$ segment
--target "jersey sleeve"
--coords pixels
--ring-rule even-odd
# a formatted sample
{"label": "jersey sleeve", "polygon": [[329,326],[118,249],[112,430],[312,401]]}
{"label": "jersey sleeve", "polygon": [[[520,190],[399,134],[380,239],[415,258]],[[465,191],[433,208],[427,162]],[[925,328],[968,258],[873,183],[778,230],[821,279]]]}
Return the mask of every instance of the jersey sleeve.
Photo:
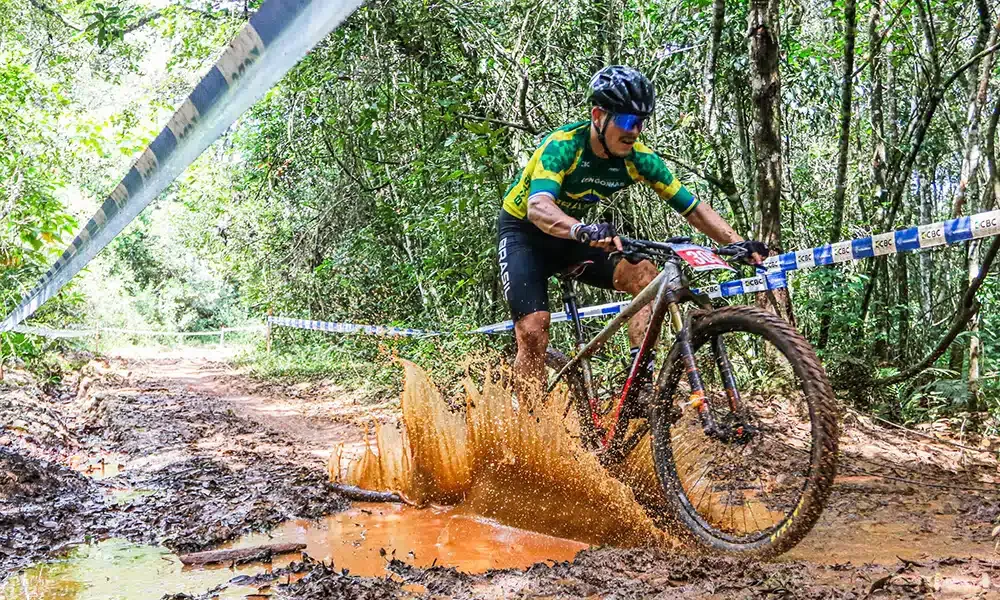
{"label": "jersey sleeve", "polygon": [[570,132],[556,131],[536,151],[530,162],[528,171],[530,182],[528,197],[540,193],[548,193],[558,199],[565,174],[572,166],[578,153],[574,139]]}
{"label": "jersey sleeve", "polygon": [[690,192],[669,170],[662,159],[649,148],[637,141],[634,146],[633,161],[627,161],[628,172],[634,180],[648,185],[679,214],[686,216],[698,206],[699,202]]}

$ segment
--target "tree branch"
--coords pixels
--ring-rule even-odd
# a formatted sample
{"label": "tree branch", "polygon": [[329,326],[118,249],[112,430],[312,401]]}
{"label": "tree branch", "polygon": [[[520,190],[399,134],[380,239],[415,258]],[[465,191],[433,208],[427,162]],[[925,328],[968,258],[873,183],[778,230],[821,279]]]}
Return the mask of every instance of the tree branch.
{"label": "tree branch", "polygon": [[530,82],[527,70],[524,70],[523,77],[519,97],[519,105],[522,122],[525,126],[527,130],[537,131],[537,129],[531,121],[528,114],[526,103],[528,89]]}
{"label": "tree branch", "polygon": [[874,385],[892,385],[906,380],[920,373],[930,367],[942,356],[959,334],[965,330],[968,323],[978,312],[981,306],[975,298],[975,294],[982,285],[1000,248],[1000,236],[996,236],[990,245],[984,258],[978,275],[970,283],[964,295],[959,309],[949,330],[933,350],[914,366],[896,375],[874,381]]}
{"label": "tree branch", "polygon": [[60,14],[51,8],[44,4],[39,0],[29,0],[29,3],[37,9],[59,21],[63,25],[68,28],[78,32],[83,31],[83,29],[70,23]]}
{"label": "tree branch", "polygon": [[165,9],[153,11],[142,17],[134,23],[124,29],[123,33],[130,33],[139,29],[163,16],[168,10],[177,10],[214,20],[218,19],[217,15],[211,12],[184,6],[172,6]]}
{"label": "tree branch", "polygon": [[704,172],[694,166],[689,164],[674,156],[665,154],[659,154],[663,159],[676,164],[680,166],[708,182],[710,184],[718,188],[727,195],[737,192],[736,187],[734,183],[730,181],[726,181],[709,173]]}
{"label": "tree branch", "polygon": [[870,41],[870,46],[869,51],[865,58],[852,74],[852,78],[858,76],[866,67],[869,64],[876,52],[880,50],[882,42],[889,33],[902,13],[904,8],[908,5],[909,0],[904,0],[887,26],[877,38]]}
{"label": "tree branch", "polygon": [[376,186],[371,186],[361,180],[345,165],[340,161],[326,132],[322,130],[321,134],[329,156],[337,163],[343,173],[347,175],[364,191],[372,193],[382,190],[390,185],[391,180]]}
{"label": "tree branch", "polygon": [[500,125],[525,131],[529,133],[537,135],[539,133],[537,129],[523,124],[472,115],[462,113],[455,115],[460,118],[481,122],[485,122]]}

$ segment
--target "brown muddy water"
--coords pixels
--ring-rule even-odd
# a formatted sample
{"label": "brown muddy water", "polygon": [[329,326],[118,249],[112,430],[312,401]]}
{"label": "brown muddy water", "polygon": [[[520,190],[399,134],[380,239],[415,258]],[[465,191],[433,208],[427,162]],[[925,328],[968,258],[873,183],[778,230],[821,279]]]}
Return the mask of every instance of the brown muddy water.
{"label": "brown muddy water", "polygon": [[[676,547],[680,542],[654,524],[643,505],[664,514],[667,505],[653,465],[650,437],[646,436],[621,465],[604,468],[595,455],[581,448],[579,425],[564,388],[553,393],[542,406],[529,410],[515,407],[510,391],[487,380],[481,388],[466,380],[466,407],[456,409],[447,404],[422,369],[404,360],[405,383],[401,401],[402,419],[398,425],[375,426],[373,445],[370,441],[361,457],[346,461],[337,451],[330,460],[330,478],[367,489],[396,492],[416,504],[433,503],[456,505],[461,509],[516,527],[595,544],[623,547]],[[683,449],[678,466],[692,497],[698,497],[708,519],[735,532],[780,522],[784,514],[771,512],[750,492],[742,493],[735,511],[733,501],[713,490],[714,482],[705,476],[714,453],[702,448],[705,444],[695,412],[690,410],[674,429],[674,448]]]}
{"label": "brown muddy water", "polygon": [[398,425],[376,426],[374,441],[359,459],[347,460],[335,452],[330,461],[330,478],[366,489],[397,492],[414,504],[444,504],[512,526],[549,535],[591,543],[629,547],[673,545],[671,539],[659,530],[636,499],[636,495],[647,494],[654,498],[659,491],[648,443],[639,447],[613,475],[579,444],[579,427],[574,414],[567,417],[567,393],[556,391],[544,405],[531,410],[515,409],[509,391],[486,380],[481,390],[467,380],[465,409],[451,409],[422,369],[403,360],[405,383],[401,401],[402,419]]}
{"label": "brown muddy water", "polygon": [[[490,569],[524,568],[541,561],[568,561],[589,545],[509,527],[455,508],[415,508],[407,505],[357,503],[349,510],[318,520],[288,521],[269,533],[250,535],[223,547],[238,548],[288,542],[305,543],[308,556],[360,576],[385,577],[387,563],[393,558],[418,567],[450,566],[467,573],[481,573]],[[276,557],[271,565],[249,564],[231,568],[227,566],[183,567],[177,556],[163,547],[137,545],[113,538],[93,545],[78,545],[63,558],[35,566],[10,578],[0,590],[0,600],[64,600],[148,598],[177,593],[202,594],[241,575],[250,576],[284,566],[301,557],[298,553]],[[242,598],[258,589],[237,584],[239,580],[219,592],[219,598]]]}

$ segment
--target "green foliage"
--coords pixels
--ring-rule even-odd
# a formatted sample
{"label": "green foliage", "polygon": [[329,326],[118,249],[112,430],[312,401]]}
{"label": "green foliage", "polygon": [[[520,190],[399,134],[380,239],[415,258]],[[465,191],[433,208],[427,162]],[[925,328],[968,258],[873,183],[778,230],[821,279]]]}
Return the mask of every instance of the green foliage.
{"label": "green foliage", "polygon": [[92,2],[90,11],[83,13],[84,17],[92,19],[83,32],[96,41],[100,49],[104,50],[114,43],[123,40],[128,27],[138,20],[141,11],[137,6],[107,5],[101,2]]}
{"label": "green foliage", "polygon": [[[751,142],[755,117],[746,32],[749,2],[728,2],[715,75],[716,127],[704,115],[706,61],[710,44],[713,4],[710,0],[517,2],[490,0],[427,3],[379,0],[366,4],[295,68],[169,189],[153,210],[128,229],[91,268],[93,280],[49,303],[37,318],[63,324],[90,319],[124,326],[205,329],[257,320],[266,314],[456,331],[507,318],[494,251],[500,196],[545,131],[586,116],[585,88],[592,71],[611,62],[635,65],[650,74],[659,91],[657,113],[643,136],[648,145],[693,167],[670,166],[694,193],[734,223],[745,213],[751,228],[763,217],[755,194],[756,160]],[[241,5],[177,1],[153,9],[140,2],[50,1],[51,14],[24,0],[9,0],[0,11],[0,206],[11,206],[0,222],[0,302],[8,309],[51,263],[80,224],[72,215],[90,214],[245,20]],[[822,355],[847,402],[895,419],[924,419],[967,409],[969,363],[966,350],[943,358],[923,377],[888,390],[878,379],[906,368],[933,348],[948,326],[968,273],[961,247],[910,256],[878,273],[868,260],[791,276],[797,324],[813,341],[827,340]],[[854,106],[849,147],[844,239],[877,233],[891,194],[878,195],[872,166],[878,142],[885,142],[885,164],[897,169],[912,147],[916,113],[928,104],[928,89],[968,60],[978,29],[976,5],[930,0],[934,61],[921,43],[920,16],[912,4],[884,1],[881,28],[900,10],[881,47],[881,71],[863,64],[875,48],[866,31],[870,5],[859,6]],[[782,251],[817,246],[829,241],[836,178],[843,51],[843,4],[783,3],[781,24],[782,148]],[[275,353],[246,359],[262,374],[312,375],[329,372],[349,382],[399,383],[391,352],[440,368],[440,376],[454,384],[458,359],[478,347],[500,351],[510,337],[441,342],[342,337],[276,329]],[[903,202],[890,228],[950,217],[965,150],[967,105],[978,72],[971,68],[947,90],[910,173],[888,173],[903,184]],[[690,232],[689,226],[645,189],[629,189],[600,211],[636,237],[660,238]],[[1000,379],[996,374],[999,289],[992,275],[981,291],[982,402],[1000,412]],[[990,209],[989,183],[982,174],[972,181],[966,213]],[[31,340],[8,334],[0,352],[39,353]],[[146,56],[163,56],[168,70],[151,83]],[[699,174],[730,181],[737,193],[727,197]],[[587,289],[583,304],[622,298],[618,294]],[[567,330],[556,325],[552,340],[566,348]],[[876,74],[882,84],[881,118],[875,109]]]}

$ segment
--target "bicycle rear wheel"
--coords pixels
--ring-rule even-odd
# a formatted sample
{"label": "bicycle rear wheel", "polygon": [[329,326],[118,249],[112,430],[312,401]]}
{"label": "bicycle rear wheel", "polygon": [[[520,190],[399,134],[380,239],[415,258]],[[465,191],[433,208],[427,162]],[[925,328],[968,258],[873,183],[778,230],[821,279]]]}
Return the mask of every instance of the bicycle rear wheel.
{"label": "bicycle rear wheel", "polygon": [[[833,393],[820,362],[806,340],[782,318],[756,308],[740,306],[693,313],[690,342],[703,383],[708,409],[721,430],[707,433],[692,397],[686,368],[676,344],[659,381],[662,392],[650,412],[654,464],[669,506],[697,542],[709,549],[769,557],[789,550],[807,534],[819,517],[835,478],[838,429]],[[731,364],[740,402],[731,404],[711,340],[719,337]]]}

